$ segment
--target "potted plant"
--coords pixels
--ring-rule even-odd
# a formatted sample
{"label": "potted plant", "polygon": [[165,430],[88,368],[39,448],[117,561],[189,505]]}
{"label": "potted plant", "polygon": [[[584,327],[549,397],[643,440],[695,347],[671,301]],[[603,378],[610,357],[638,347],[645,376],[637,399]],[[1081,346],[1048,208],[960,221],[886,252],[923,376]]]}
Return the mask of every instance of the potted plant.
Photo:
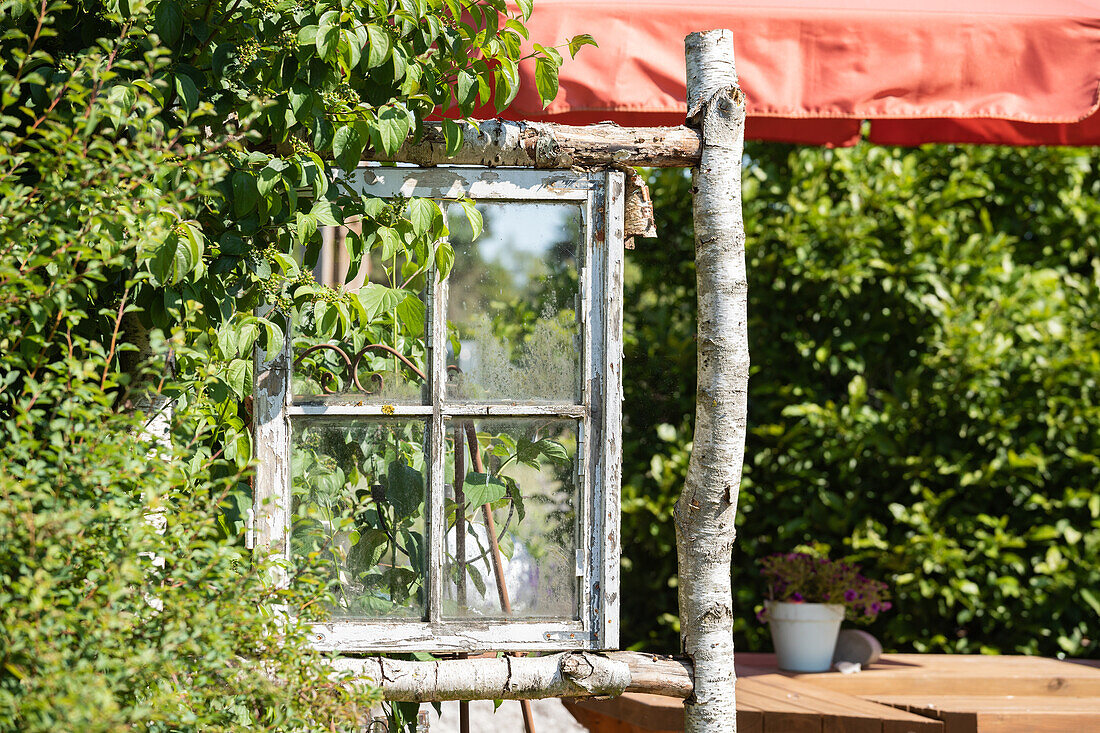
{"label": "potted plant", "polygon": [[840,626],[844,618],[861,623],[868,623],[891,606],[886,584],[863,577],[858,566],[802,552],[770,555],[760,561],[761,571],[768,583],[768,597],[758,618],[769,623],[779,667],[784,670],[803,672],[823,672],[830,668]]}

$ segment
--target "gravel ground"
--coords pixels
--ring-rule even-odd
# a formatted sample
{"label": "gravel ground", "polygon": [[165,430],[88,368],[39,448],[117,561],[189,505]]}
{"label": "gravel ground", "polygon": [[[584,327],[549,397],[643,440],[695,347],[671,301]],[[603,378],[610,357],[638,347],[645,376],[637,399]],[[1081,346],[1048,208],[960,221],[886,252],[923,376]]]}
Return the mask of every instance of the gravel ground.
{"label": "gravel ground", "polygon": [[[504,701],[495,714],[492,701],[473,701],[470,705],[470,733],[524,733],[520,704],[516,701]],[[587,729],[580,725],[557,699],[532,700],[536,733],[587,733]],[[430,733],[458,733],[458,702],[447,702],[442,704],[442,717],[437,716],[430,706]]]}

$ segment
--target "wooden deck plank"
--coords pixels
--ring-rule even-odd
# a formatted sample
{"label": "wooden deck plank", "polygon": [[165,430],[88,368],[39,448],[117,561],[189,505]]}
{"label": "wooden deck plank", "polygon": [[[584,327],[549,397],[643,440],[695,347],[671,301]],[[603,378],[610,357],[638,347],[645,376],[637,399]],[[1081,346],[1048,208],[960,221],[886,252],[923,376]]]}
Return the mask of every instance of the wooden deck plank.
{"label": "wooden deck plank", "polygon": [[[682,701],[674,698],[660,698],[671,704],[660,705],[661,710],[655,715],[653,700],[642,700],[640,705],[632,704],[640,701],[632,700],[633,693],[626,693],[631,701],[625,704],[609,705],[610,700],[562,699],[564,706],[581,724],[589,728],[590,733],[675,733],[681,733],[684,727]],[[738,704],[737,727],[739,733],[764,733],[764,711],[749,705]],[[669,728],[652,727],[670,724],[675,727]]]}
{"label": "wooden deck plank", "polygon": [[1075,698],[1057,695],[1038,696],[914,695],[873,696],[876,701],[916,712],[933,715],[944,722],[945,733],[1026,733],[1030,731],[1046,733],[1100,730],[1100,698]]}
{"label": "wooden deck plank", "polygon": [[894,706],[898,704],[920,707],[934,707],[938,709],[982,712],[1027,713],[1057,712],[1064,713],[1092,713],[1100,719],[1100,697],[1030,696],[966,695],[959,695],[875,695],[870,698],[883,704]]}
{"label": "wooden deck plank", "polygon": [[[822,689],[809,682],[794,679],[778,674],[772,674],[746,678],[752,680],[752,684],[773,687],[790,696],[811,702],[814,708],[827,715],[855,721],[850,727],[854,730],[861,730],[865,727],[858,722],[862,720],[871,721],[892,720],[910,724],[914,730],[937,730],[941,727],[929,723],[922,717],[853,696]],[[745,679],[742,684],[747,684]]]}
{"label": "wooden deck plank", "polygon": [[[1052,695],[1084,697],[1100,696],[1100,667],[1045,658],[1019,656],[891,654],[857,674],[845,675],[834,672],[811,674],[779,672],[785,676],[806,681],[823,688],[858,696],[901,694],[956,694],[961,693],[1003,695]],[[768,669],[775,671],[774,655],[766,654],[740,653],[737,657],[739,674],[758,676]]]}

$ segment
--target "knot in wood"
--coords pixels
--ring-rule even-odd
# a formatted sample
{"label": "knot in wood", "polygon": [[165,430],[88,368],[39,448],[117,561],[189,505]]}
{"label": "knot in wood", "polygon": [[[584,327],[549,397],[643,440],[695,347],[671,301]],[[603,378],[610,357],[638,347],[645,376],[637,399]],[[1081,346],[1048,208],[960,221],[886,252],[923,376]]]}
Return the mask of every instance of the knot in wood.
{"label": "knot in wood", "polygon": [[589,677],[593,674],[594,669],[591,663],[582,655],[569,655],[564,658],[561,665],[562,671],[566,676],[573,680],[578,682]]}

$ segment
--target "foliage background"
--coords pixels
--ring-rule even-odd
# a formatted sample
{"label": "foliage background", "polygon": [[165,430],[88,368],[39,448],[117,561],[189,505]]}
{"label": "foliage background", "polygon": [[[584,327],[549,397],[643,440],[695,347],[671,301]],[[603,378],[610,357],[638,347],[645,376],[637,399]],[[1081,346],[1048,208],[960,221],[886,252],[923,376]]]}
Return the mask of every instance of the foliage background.
{"label": "foliage background", "polygon": [[[509,12],[502,0],[460,3],[456,0],[76,0],[0,0],[0,435],[0,731],[333,730],[358,721],[377,696],[371,689],[342,685],[307,643],[306,627],[269,612],[280,605],[323,614],[325,592],[307,562],[284,592],[268,582],[269,563],[244,549],[244,512],[251,500],[247,474],[253,347],[279,351],[290,311],[309,307],[322,324],[321,338],[349,334],[354,315],[374,326],[392,326],[396,315],[372,310],[358,297],[320,287],[308,274],[322,238],[318,228],[363,216],[363,234],[353,237],[353,273],[365,251],[425,263],[446,253],[442,215],[431,201],[381,203],[335,183],[336,165],[353,166],[367,150],[391,154],[438,107],[462,117],[491,100],[501,108],[515,96],[521,59],[535,64],[538,92],[547,99],[555,94],[560,51],[540,46],[523,53],[530,0]],[[393,725],[403,724],[416,706],[394,706]],[[459,144],[458,125],[444,124],[448,148]]]}
{"label": "foliage background", "polygon": [[[892,585],[896,606],[871,628],[889,650],[995,652],[1099,657],[1095,636],[1100,608],[1100,401],[1100,264],[1095,223],[1100,213],[1100,178],[1088,150],[964,147],[813,149],[749,142],[744,178],[752,368],[748,446],[734,558],[735,632],[740,650],[770,650],[767,631],[752,618],[764,590],[754,559],[813,543],[862,563],[867,573]],[[671,169],[650,174],[660,239],[642,242],[628,258],[626,308],[623,643],[669,651],[678,649],[672,509],[686,471],[693,416],[695,300],[689,177]]]}

